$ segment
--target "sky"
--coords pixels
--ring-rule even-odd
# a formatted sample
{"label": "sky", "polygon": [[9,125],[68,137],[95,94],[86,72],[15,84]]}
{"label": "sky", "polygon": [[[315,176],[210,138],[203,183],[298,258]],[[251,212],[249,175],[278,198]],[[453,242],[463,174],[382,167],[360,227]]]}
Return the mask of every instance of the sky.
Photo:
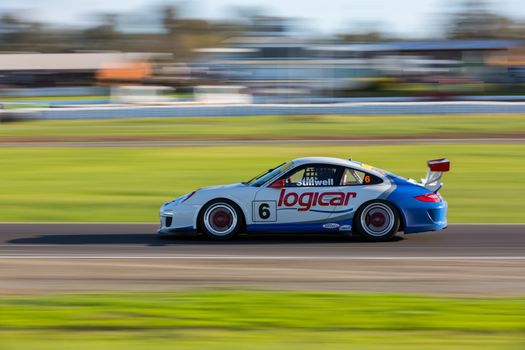
{"label": "sky", "polygon": [[[88,24],[92,14],[101,12],[138,13],[147,8],[167,4],[182,4],[186,16],[210,19],[218,19],[232,17],[234,6],[253,6],[265,8],[268,15],[299,18],[304,25],[313,31],[323,34],[348,31],[358,31],[363,28],[377,28],[394,36],[416,37],[426,37],[438,34],[446,13],[454,12],[460,0],[185,0],[179,1],[157,0],[0,0],[0,12],[7,10],[21,10],[33,19],[46,22],[79,25]],[[492,0],[492,7],[504,15],[525,18],[524,0]]]}

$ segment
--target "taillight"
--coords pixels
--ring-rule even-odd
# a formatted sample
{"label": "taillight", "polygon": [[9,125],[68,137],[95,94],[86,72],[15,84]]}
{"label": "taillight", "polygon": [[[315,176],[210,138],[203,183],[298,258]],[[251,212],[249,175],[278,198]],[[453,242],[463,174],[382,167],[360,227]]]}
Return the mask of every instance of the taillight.
{"label": "taillight", "polygon": [[426,194],[414,197],[416,199],[423,202],[430,202],[434,203],[442,201],[441,200],[441,196],[435,193],[428,193]]}
{"label": "taillight", "polygon": [[186,201],[192,197],[197,191],[194,191],[192,192],[185,198],[180,202],[182,203]]}

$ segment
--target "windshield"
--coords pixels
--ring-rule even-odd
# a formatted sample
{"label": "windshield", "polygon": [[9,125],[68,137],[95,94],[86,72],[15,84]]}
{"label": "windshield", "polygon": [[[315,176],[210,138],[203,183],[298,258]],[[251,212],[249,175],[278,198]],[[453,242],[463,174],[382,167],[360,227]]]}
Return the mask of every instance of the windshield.
{"label": "windshield", "polygon": [[259,187],[271,179],[282,173],[286,170],[290,168],[292,164],[292,162],[287,162],[281,164],[274,168],[270,169],[267,171],[255,177],[246,183],[247,184],[252,186]]}

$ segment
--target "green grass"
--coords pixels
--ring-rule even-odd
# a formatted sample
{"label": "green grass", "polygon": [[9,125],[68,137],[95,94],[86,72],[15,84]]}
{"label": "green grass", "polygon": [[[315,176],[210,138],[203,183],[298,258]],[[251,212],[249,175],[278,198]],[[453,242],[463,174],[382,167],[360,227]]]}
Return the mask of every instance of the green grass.
{"label": "green grass", "polygon": [[35,349],[166,349],[348,349],[494,349],[517,350],[525,347],[525,298],[462,298],[385,294],[365,294],[326,292],[215,291],[189,293],[99,294],[26,297],[0,297],[0,347],[4,350]]}
{"label": "green grass", "polygon": [[87,140],[128,138],[135,139],[143,138],[157,140],[169,139],[173,140],[196,139],[224,140],[233,139],[340,139],[386,137],[397,137],[429,135],[436,137],[451,137],[525,134],[525,115],[460,115],[408,116],[280,116],[258,117],[206,117],[184,118],[157,118],[110,120],[48,121],[37,121],[0,124],[0,141],[15,137],[38,138],[46,137],[61,140]]}
{"label": "green grass", "polygon": [[14,102],[10,103],[1,103],[4,110],[23,109],[43,108],[47,108],[48,106],[43,104],[31,103],[17,102]]}
{"label": "green grass", "polygon": [[448,156],[452,162],[452,171],[444,176],[445,188],[441,191],[449,203],[449,219],[451,223],[474,222],[525,222],[525,181],[523,181],[525,144],[421,144],[413,145],[344,147],[340,146],[254,146],[135,148],[32,148],[8,147],[0,148],[0,221],[46,221],[157,222],[158,207],[167,200],[204,186],[245,181],[264,170],[295,157],[317,155],[347,158],[351,154],[354,159],[363,161],[408,177],[420,179],[426,171],[426,159]]}

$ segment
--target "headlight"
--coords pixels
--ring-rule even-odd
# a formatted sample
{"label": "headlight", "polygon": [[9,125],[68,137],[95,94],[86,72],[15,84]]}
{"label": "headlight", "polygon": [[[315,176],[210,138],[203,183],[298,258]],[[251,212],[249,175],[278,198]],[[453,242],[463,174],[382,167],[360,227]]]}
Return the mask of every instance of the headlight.
{"label": "headlight", "polygon": [[166,216],[173,216],[173,212],[174,213],[172,209],[166,209],[168,210],[163,210],[161,211],[161,215]]}

